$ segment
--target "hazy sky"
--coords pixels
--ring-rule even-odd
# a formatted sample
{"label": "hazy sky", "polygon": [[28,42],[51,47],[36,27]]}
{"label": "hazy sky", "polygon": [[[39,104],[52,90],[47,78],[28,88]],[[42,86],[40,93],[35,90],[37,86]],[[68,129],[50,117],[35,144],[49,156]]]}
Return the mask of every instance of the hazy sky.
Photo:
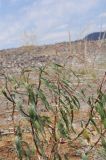
{"label": "hazy sky", "polygon": [[[98,31],[102,29],[102,30],[106,30],[106,0],[0,0],[0,49],[5,48],[18,47],[16,46],[22,45],[22,44],[26,37],[30,37],[25,35],[31,35],[31,41],[33,37],[35,39],[33,35],[36,35],[36,43],[41,44],[54,43],[62,41],[67,41],[68,39],[68,33],[70,30],[72,40],[83,37],[85,35],[93,31]],[[26,39],[30,39],[30,38],[26,38]]]}

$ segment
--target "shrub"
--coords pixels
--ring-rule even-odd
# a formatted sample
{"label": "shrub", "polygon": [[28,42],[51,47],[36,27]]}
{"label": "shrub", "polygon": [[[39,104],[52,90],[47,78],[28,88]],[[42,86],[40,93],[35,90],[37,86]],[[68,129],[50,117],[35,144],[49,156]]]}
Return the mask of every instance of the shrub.
{"label": "shrub", "polygon": [[[28,124],[30,132],[33,138],[34,152],[32,148],[31,143],[23,140],[23,134],[22,130],[19,125],[15,132],[16,138],[15,142],[17,155],[20,160],[24,159],[22,158],[31,159],[53,160],[70,159],[72,151],[82,147],[80,141],[86,139],[90,147],[83,155],[82,159],[87,159],[87,155],[100,141],[105,136],[106,130],[106,109],[105,111],[106,103],[106,93],[102,90],[105,80],[105,75],[97,91],[96,95],[87,96],[83,89],[78,92],[79,83],[80,83],[78,76],[71,69],[70,71],[64,66],[57,64],[51,64],[53,65],[46,66],[46,65],[36,69],[35,68],[27,69],[22,70],[20,77],[6,77],[6,85],[2,92],[7,99],[13,104],[13,111],[12,115],[14,121],[14,112],[15,108],[18,108],[19,112],[26,120]],[[85,123],[82,123],[82,121],[79,121],[79,128],[75,127],[76,119],[76,114],[80,113],[81,109],[81,102],[82,100],[89,105],[89,113]],[[91,128],[93,127],[95,132],[98,137],[94,143],[90,145],[91,140],[93,135]]]}

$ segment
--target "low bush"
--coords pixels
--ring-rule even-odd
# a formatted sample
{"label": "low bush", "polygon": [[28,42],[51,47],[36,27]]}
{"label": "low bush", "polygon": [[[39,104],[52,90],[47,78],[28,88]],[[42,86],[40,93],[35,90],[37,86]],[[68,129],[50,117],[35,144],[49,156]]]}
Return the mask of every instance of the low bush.
{"label": "low bush", "polygon": [[[34,68],[26,69],[22,70],[20,77],[7,77],[5,74],[5,85],[2,92],[7,99],[12,103],[13,107],[12,118],[14,122],[14,112],[16,107],[22,116],[22,120],[25,119],[28,126],[29,132],[32,137],[32,141],[23,139],[23,135],[24,133],[22,128],[19,123],[16,128],[16,125],[14,133],[16,137],[15,143],[17,156],[20,160],[24,159],[29,160],[33,159],[46,160],[68,160],[73,154],[73,152],[80,152],[80,156],[83,160],[88,159],[90,151],[94,148],[100,143],[104,148],[106,145],[105,137],[106,129],[106,94],[104,88],[105,81],[106,79],[106,75],[104,76],[102,81],[98,88],[96,93],[94,93],[89,96],[86,93],[83,88],[80,88],[80,82],[79,78],[76,73],[71,70],[72,69],[67,69],[65,65],[61,65],[53,63],[55,64],[42,66],[39,68]],[[82,111],[82,103],[89,105],[89,110],[84,120],[78,115],[84,114]],[[86,150],[82,149],[84,140],[87,142]],[[92,142],[92,141],[95,136],[97,138]]]}

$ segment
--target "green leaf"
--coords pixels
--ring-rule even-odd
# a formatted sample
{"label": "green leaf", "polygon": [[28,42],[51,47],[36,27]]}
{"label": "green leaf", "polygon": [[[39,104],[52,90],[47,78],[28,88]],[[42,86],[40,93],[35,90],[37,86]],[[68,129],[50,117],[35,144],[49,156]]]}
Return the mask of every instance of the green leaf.
{"label": "green leaf", "polygon": [[5,90],[2,90],[3,95],[11,102],[14,102],[12,100],[8,95]]}
{"label": "green leaf", "polygon": [[68,119],[67,112],[61,108],[60,107],[60,111],[63,119],[68,130],[69,130],[69,123]]}
{"label": "green leaf", "polygon": [[31,160],[31,158],[32,152],[28,143],[24,141],[22,141],[23,145],[27,146],[26,147],[26,149],[24,149],[26,160]]}
{"label": "green leaf", "polygon": [[96,129],[98,133],[100,133],[99,128],[97,126],[95,121],[91,118],[90,120]]}
{"label": "green leaf", "polygon": [[79,109],[80,108],[80,104],[78,99],[76,98],[78,97],[72,96],[71,98],[74,105]]}
{"label": "green leaf", "polygon": [[43,158],[46,160],[46,157],[44,149],[39,138],[38,134],[35,133],[35,137],[36,145],[38,148]]}
{"label": "green leaf", "polygon": [[33,127],[37,129],[35,130],[42,132],[43,131],[41,126],[38,120],[35,120],[33,123]]}
{"label": "green leaf", "polygon": [[105,138],[102,138],[102,145],[105,150],[106,150],[106,142]]}
{"label": "green leaf", "polygon": [[64,160],[69,160],[69,157],[66,153],[64,156]]}
{"label": "green leaf", "polygon": [[49,104],[45,95],[41,89],[38,91],[38,94],[41,100],[45,106],[45,107],[47,110],[51,109],[51,108]]}
{"label": "green leaf", "polygon": [[30,105],[28,112],[31,119],[31,120],[36,121],[34,120],[38,120],[38,116],[36,112],[35,107],[32,105]]}
{"label": "green leaf", "polygon": [[23,152],[22,145],[20,138],[17,136],[15,141],[17,154],[19,159],[22,160],[23,156]]}
{"label": "green leaf", "polygon": [[55,92],[53,93],[59,94],[57,86],[49,81],[49,80],[42,77],[41,78],[44,82],[48,89],[50,89],[50,90]]}
{"label": "green leaf", "polygon": [[57,125],[58,129],[58,131],[59,131],[61,136],[65,138],[65,136],[66,138],[68,133],[67,130],[65,128],[63,123],[61,122],[63,121],[59,121]]}
{"label": "green leaf", "polygon": [[42,116],[41,119],[43,126],[47,125],[45,124],[50,124],[51,122],[50,117],[44,116]]}
{"label": "green leaf", "polygon": [[62,160],[62,159],[59,153],[55,153],[54,158],[54,160]]}
{"label": "green leaf", "polygon": [[82,160],[88,160],[88,156],[85,154],[82,155]]}
{"label": "green leaf", "polygon": [[85,140],[86,139],[89,143],[90,141],[90,137],[89,133],[87,129],[84,129],[83,133],[82,134]]}
{"label": "green leaf", "polygon": [[29,99],[29,103],[33,105],[35,105],[35,93],[34,93],[32,85],[28,84],[27,87],[26,87]]}
{"label": "green leaf", "polygon": [[103,123],[105,130],[106,128],[106,118],[104,118]]}

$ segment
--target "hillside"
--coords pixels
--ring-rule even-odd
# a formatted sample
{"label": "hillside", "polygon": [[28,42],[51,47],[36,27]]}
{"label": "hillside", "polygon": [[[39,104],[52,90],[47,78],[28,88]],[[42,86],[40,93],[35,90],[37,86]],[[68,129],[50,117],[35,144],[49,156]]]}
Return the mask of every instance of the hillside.
{"label": "hillside", "polygon": [[11,49],[5,49],[0,51],[0,68],[8,72],[10,71],[12,73],[18,73],[22,68],[32,66],[32,67],[37,66],[38,66],[39,63],[45,63],[49,60],[60,62],[62,62],[64,58],[64,57],[71,56],[71,58],[69,62],[70,64],[73,63],[73,65],[77,63],[78,63],[82,64],[84,60],[84,56],[86,56],[85,59],[89,61],[91,59],[92,62],[94,56],[95,57],[96,55],[96,62],[99,63],[103,61],[104,63],[106,59],[106,45],[105,41],[103,42],[100,41],[96,42],[94,41],[86,43],[83,41],[79,41],[77,42],[72,42],[71,44],[67,42],[59,43],[53,45],[35,46],[25,46],[17,48]]}
{"label": "hillside", "polygon": [[104,32],[93,32],[95,33],[88,34],[84,39],[86,40],[93,41],[106,39],[106,33]]}

